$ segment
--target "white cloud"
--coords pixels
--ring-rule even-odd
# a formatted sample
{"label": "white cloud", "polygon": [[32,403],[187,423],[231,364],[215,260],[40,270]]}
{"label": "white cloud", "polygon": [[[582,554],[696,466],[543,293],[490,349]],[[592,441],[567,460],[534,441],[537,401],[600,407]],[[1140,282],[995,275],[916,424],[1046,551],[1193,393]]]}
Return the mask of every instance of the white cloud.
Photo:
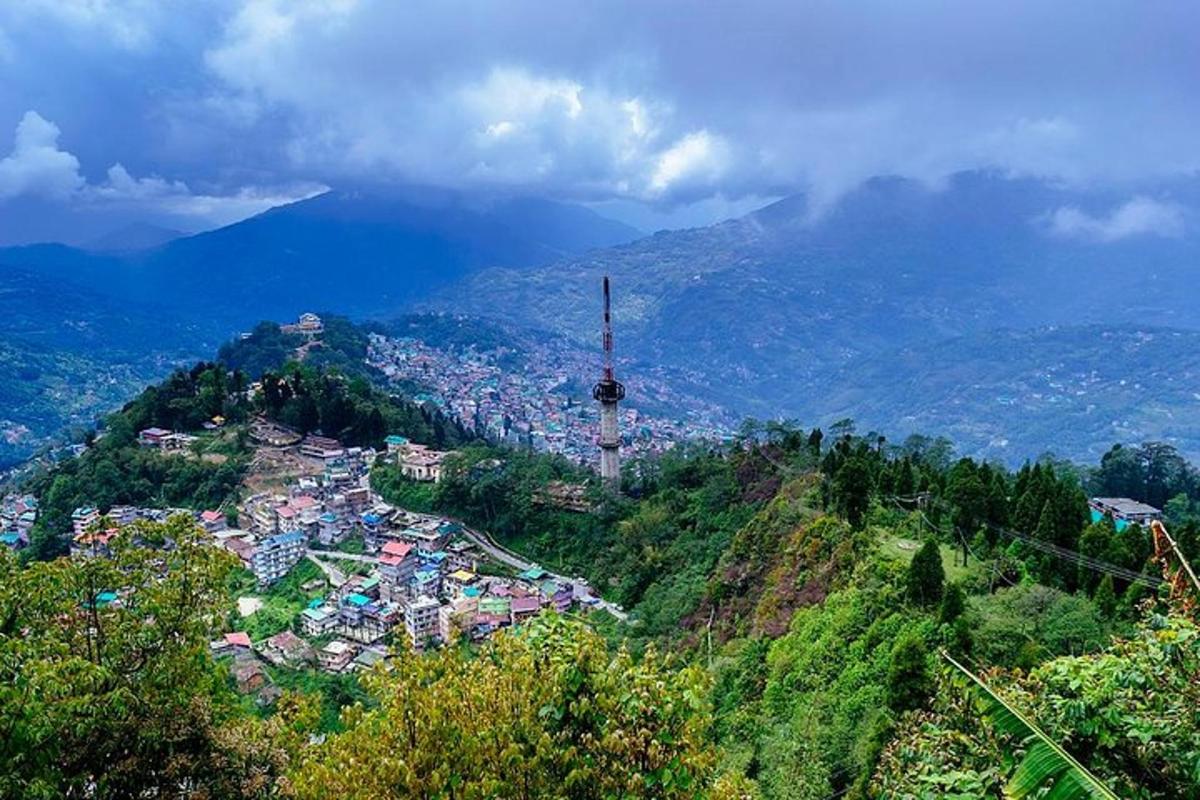
{"label": "white cloud", "polygon": [[1137,196],[1118,207],[1106,216],[1093,216],[1074,206],[1061,207],[1052,212],[1047,219],[1050,232],[1058,236],[1104,242],[1111,242],[1133,236],[1154,235],[1165,237],[1177,237],[1183,235],[1186,229],[1186,218],[1184,209],[1177,204],[1157,201],[1146,196]]}
{"label": "white cloud", "polygon": [[106,182],[90,185],[80,173],[80,162],[73,154],[58,148],[59,127],[31,109],[24,115],[17,127],[13,153],[0,161],[0,201],[29,196],[50,198],[84,209],[121,207],[175,217],[186,222],[211,226],[228,224],[278,205],[318,194],[329,188],[312,182],[290,184],[282,187],[242,187],[225,194],[195,192],[183,181],[165,179],[155,175],[134,178],[120,162],[108,168]]}
{"label": "white cloud", "polygon": [[84,193],[86,202],[108,205],[123,204],[153,209],[158,212],[186,219],[201,220],[208,225],[226,225],[276,206],[313,196],[328,190],[328,186],[312,183],[304,183],[269,189],[257,187],[243,187],[230,194],[214,195],[193,192],[184,182],[167,180],[157,176],[135,178],[119,163],[109,168],[106,183],[87,187]]}
{"label": "white cloud", "polygon": [[165,4],[154,0],[20,0],[7,10],[10,15],[25,15],[31,17],[48,17],[68,27],[85,33],[98,32],[119,48],[129,50],[142,50],[153,42],[152,31],[161,17]]}
{"label": "white cloud", "polygon": [[695,179],[712,180],[720,176],[724,166],[723,144],[706,130],[687,134],[657,157],[649,185],[651,192],[660,193],[682,182]]}
{"label": "white cloud", "polygon": [[27,195],[47,197],[66,197],[81,187],[85,181],[79,173],[79,162],[71,153],[58,149],[59,128],[32,110],[25,113],[16,129],[14,148],[11,154],[0,161],[0,199]]}

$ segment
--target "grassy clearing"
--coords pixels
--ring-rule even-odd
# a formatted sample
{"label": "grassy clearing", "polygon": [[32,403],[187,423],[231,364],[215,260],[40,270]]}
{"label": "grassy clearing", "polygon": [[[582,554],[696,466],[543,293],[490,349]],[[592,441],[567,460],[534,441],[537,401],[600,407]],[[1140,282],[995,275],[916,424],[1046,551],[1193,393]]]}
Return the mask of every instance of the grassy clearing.
{"label": "grassy clearing", "polygon": [[[921,545],[920,541],[892,534],[882,537],[880,541],[880,552],[884,557],[901,562],[906,565],[910,563],[914,555]],[[947,582],[962,582],[979,567],[979,562],[972,560],[968,566],[962,566],[961,552],[942,542],[939,547]]]}
{"label": "grassy clearing", "polygon": [[308,559],[302,559],[287,576],[263,592],[259,592],[254,576],[248,571],[240,569],[231,582],[230,590],[235,602],[240,597],[254,597],[262,602],[262,607],[249,616],[243,618],[239,615],[232,621],[235,629],[245,631],[256,642],[285,630],[292,629],[298,615],[312,599],[323,596],[322,592],[306,592],[301,586],[315,579],[324,580],[324,573]]}

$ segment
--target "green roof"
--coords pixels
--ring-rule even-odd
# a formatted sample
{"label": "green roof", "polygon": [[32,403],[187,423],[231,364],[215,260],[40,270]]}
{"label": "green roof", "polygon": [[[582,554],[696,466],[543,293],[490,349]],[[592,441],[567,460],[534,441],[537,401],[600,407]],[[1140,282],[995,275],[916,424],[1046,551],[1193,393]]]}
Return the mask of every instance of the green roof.
{"label": "green roof", "polygon": [[480,599],[478,609],[480,613],[503,614],[509,613],[511,609],[511,601],[509,598],[487,597]]}

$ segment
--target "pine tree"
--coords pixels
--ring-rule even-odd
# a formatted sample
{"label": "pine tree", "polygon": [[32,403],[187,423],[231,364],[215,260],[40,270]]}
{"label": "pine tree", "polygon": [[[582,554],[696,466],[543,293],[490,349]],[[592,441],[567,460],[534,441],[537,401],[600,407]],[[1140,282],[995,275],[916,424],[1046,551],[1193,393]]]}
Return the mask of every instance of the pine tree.
{"label": "pine tree", "polygon": [[891,651],[887,682],[887,699],[889,707],[895,712],[900,713],[922,707],[933,692],[933,684],[929,670],[927,647],[921,637],[914,633],[907,633],[899,638]]}
{"label": "pine tree", "polygon": [[953,624],[965,610],[965,594],[957,582],[946,585],[939,612],[939,622],[943,624]]}
{"label": "pine tree", "polygon": [[838,511],[842,513],[854,528],[859,527],[870,502],[870,496],[873,486],[869,467],[865,459],[856,455],[847,459],[837,471],[833,481],[832,496]]}
{"label": "pine tree", "polygon": [[911,601],[925,606],[929,606],[939,602],[943,597],[945,586],[945,575],[938,543],[933,539],[928,539],[915,555],[909,567],[906,584],[908,597]]}

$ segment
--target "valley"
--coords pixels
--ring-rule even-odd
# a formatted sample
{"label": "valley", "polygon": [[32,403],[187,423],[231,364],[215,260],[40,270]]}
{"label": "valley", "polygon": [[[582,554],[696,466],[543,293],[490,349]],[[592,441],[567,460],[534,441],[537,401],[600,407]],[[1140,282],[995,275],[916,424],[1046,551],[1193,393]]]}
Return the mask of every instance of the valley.
{"label": "valley", "polygon": [[[870,181],[821,218],[808,219],[804,197],[789,198],[749,215],[704,228],[659,232],[647,238],[577,207],[507,200],[484,201],[438,192],[333,192],[225,228],[132,253],[91,253],[54,246],[0,249],[0,280],[13,287],[10,348],[42,347],[48,378],[109,369],[115,384],[61,415],[51,387],[35,383],[9,405],[9,462],[31,453],[67,425],[83,423],[117,404],[142,381],[265,318],[286,319],[312,309],[395,326],[414,310],[480,320],[454,327],[422,322],[457,346],[489,349],[505,338],[515,347],[551,332],[579,352],[569,382],[586,387],[594,379],[599,278],[613,276],[618,357],[629,360],[628,377],[651,380],[638,405],[653,414],[705,407],[703,427],[751,416],[829,424],[845,417],[899,437],[915,432],[948,435],[966,452],[1016,465],[1051,448],[1062,458],[1093,458],[1115,441],[1165,440],[1191,455],[1200,454],[1200,423],[1188,376],[1195,375],[1196,283],[1187,277],[1198,253],[1194,236],[1148,238],[1104,244],[1063,238],[1038,226],[1044,209],[1105,199],[986,173],[965,173],[937,191],[898,178]],[[84,316],[73,329],[53,299],[56,294]],[[164,316],[168,321],[163,338],[141,334]],[[1047,444],[1048,432],[1070,430]]]}

